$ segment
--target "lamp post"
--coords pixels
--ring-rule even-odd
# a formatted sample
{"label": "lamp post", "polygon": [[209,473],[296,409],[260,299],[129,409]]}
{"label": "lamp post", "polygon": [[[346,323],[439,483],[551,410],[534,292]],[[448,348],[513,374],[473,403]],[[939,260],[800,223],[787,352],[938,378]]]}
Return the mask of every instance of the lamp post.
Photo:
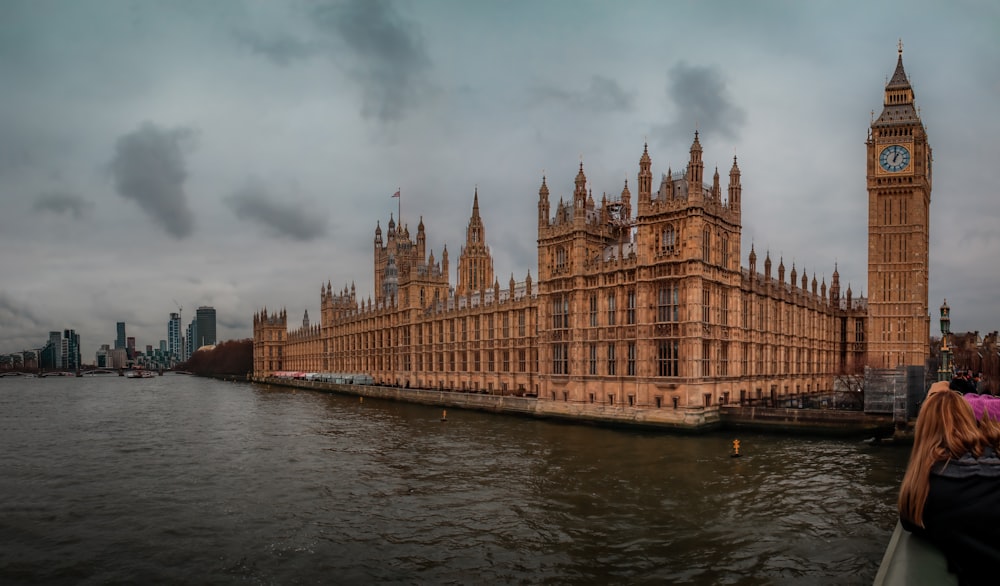
{"label": "lamp post", "polygon": [[940,309],[940,327],[942,336],[941,355],[941,363],[938,372],[938,381],[950,381],[952,377],[951,355],[951,351],[948,345],[948,337],[950,334],[950,309],[945,299]]}

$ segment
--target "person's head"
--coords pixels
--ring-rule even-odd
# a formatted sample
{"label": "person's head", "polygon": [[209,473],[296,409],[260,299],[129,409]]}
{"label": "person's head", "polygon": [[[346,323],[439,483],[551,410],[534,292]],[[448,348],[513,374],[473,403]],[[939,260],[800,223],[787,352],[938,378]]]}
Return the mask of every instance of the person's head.
{"label": "person's head", "polygon": [[949,383],[945,381],[932,385],[917,417],[910,460],[902,483],[898,505],[900,516],[919,526],[923,527],[922,514],[929,489],[930,471],[935,463],[961,457],[967,453],[977,457],[982,453],[985,440],[975,418],[972,408],[960,394],[949,390]]}

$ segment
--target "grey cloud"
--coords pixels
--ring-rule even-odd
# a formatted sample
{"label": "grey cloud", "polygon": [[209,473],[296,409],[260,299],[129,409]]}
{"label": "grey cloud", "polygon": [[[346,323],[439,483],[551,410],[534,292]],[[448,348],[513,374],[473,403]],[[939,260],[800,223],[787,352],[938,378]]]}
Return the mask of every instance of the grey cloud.
{"label": "grey cloud", "polygon": [[591,78],[589,87],[585,90],[575,92],[551,86],[543,86],[535,88],[535,93],[539,99],[562,102],[576,107],[599,112],[625,112],[633,109],[634,99],[634,94],[623,90],[617,81],[600,75],[595,75]]}
{"label": "grey cloud", "polygon": [[0,172],[5,176],[9,176],[13,173],[29,167],[34,164],[37,158],[36,154],[29,149],[22,143],[13,143],[8,140],[0,142]]}
{"label": "grey cloud", "polygon": [[221,316],[217,318],[217,326],[221,328],[226,328],[241,331],[248,331],[252,329],[252,323],[245,319],[239,319],[235,316]]}
{"label": "grey cloud", "polygon": [[0,344],[5,348],[15,348],[21,345],[23,348],[36,347],[41,344],[47,331],[43,321],[34,314],[29,307],[20,304],[9,297],[7,293],[0,291]]}
{"label": "grey cloud", "polygon": [[656,127],[662,139],[669,141],[679,135],[688,140],[694,127],[706,134],[737,139],[746,119],[746,113],[740,108],[734,105],[727,94],[725,81],[718,68],[691,66],[680,62],[672,68],[668,74],[668,83],[667,92],[677,109],[677,115],[674,122]]}
{"label": "grey cloud", "polygon": [[[311,14],[315,23],[344,43],[347,52],[353,59],[352,63],[344,63],[349,73],[362,87],[364,103],[362,107],[362,115],[386,122],[401,120],[409,108],[420,99],[426,88],[425,75],[431,64],[424,42],[416,25],[405,21],[396,11],[392,3],[386,0],[349,0],[345,2],[330,2],[314,5]],[[339,52],[335,56],[338,60],[342,57]]]}
{"label": "grey cloud", "polygon": [[239,219],[251,221],[263,226],[279,238],[289,238],[300,241],[311,241],[326,234],[326,223],[323,217],[312,214],[308,208],[287,203],[280,203],[262,187],[258,185],[250,185],[230,195],[225,201]]}
{"label": "grey cloud", "polygon": [[300,40],[290,35],[284,34],[266,37],[256,32],[241,30],[234,31],[234,37],[253,52],[265,57],[280,66],[286,66],[295,61],[309,58],[317,52],[317,48],[311,44]]}
{"label": "grey cloud", "polygon": [[50,212],[58,214],[69,213],[76,219],[80,219],[94,207],[93,203],[77,195],[66,193],[53,192],[38,195],[33,205],[33,210],[41,212]]}
{"label": "grey cloud", "polygon": [[110,166],[118,193],[125,198],[135,201],[152,220],[161,225],[172,237],[180,239],[190,235],[194,227],[194,216],[188,205],[184,185],[187,175],[182,146],[195,134],[188,128],[164,129],[147,122],[138,129],[117,139],[115,147],[115,156]]}

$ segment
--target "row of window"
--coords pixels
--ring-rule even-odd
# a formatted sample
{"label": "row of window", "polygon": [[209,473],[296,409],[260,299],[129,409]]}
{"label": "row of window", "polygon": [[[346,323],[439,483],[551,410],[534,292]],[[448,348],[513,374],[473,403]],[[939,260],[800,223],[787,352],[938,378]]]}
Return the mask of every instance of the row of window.
{"label": "row of window", "polygon": [[[754,345],[742,342],[741,370],[744,375],[803,374],[810,372],[825,372],[831,368],[833,353],[810,349]],[[730,352],[730,342],[715,343],[704,339],[700,358],[697,362],[698,376],[706,377],[717,376],[729,376]],[[601,375],[616,376],[618,371],[617,345],[613,343],[590,343],[587,347],[587,374],[594,376]],[[680,377],[680,342],[677,338],[657,340],[656,345],[656,377]],[[552,346],[552,374],[563,375],[571,374],[569,366],[569,343],[559,343]],[[625,376],[636,376],[637,351],[635,342],[630,342],[626,344]]]}

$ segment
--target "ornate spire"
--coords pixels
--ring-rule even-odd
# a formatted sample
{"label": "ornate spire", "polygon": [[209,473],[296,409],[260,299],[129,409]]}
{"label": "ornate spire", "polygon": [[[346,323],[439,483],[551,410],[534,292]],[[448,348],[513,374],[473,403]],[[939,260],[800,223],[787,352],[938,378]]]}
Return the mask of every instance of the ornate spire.
{"label": "ornate spire", "polygon": [[583,168],[583,164],[581,160],[578,173],[575,179],[574,202],[574,209],[578,209],[582,210],[585,207],[587,199],[586,178]]}
{"label": "ornate spire", "polygon": [[904,69],[902,59],[902,44],[900,40],[896,69],[885,87],[884,96],[884,107],[882,113],[872,125],[872,128],[919,123],[919,116],[914,105],[914,93]]}
{"label": "ornate spire", "polygon": [[694,140],[690,149],[690,156],[688,168],[688,198],[696,197],[700,198],[702,193],[703,175],[702,148],[700,144],[698,131],[695,130]]}

